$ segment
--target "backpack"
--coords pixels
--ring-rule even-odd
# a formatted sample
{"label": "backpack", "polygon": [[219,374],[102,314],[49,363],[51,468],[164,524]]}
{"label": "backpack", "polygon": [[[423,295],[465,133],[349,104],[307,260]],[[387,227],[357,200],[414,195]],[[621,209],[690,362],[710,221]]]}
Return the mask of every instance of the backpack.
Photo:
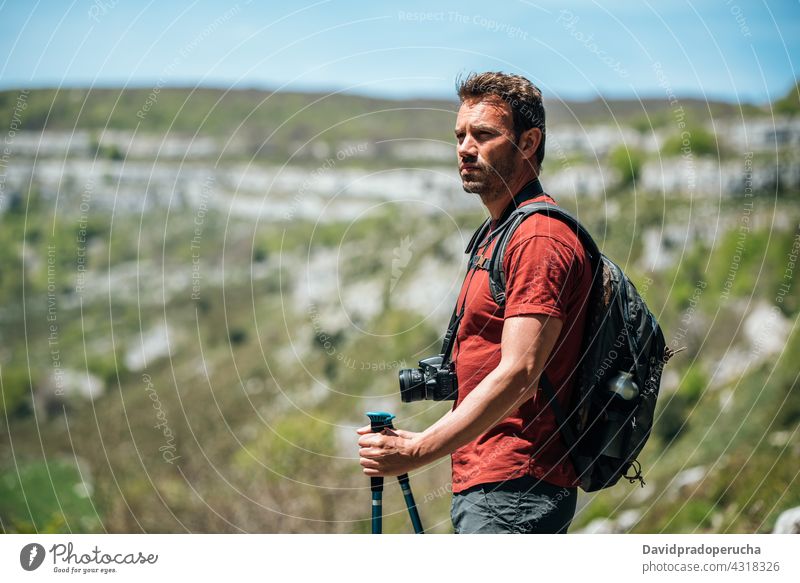
{"label": "backpack", "polygon": [[588,255],[592,270],[592,286],[587,298],[587,313],[581,358],[576,369],[574,394],[566,412],[556,398],[554,387],[545,374],[541,375],[540,386],[555,416],[582,489],[591,492],[610,487],[623,478],[645,485],[637,457],[650,436],[663,367],[674,353],[666,345],[660,326],[631,281],[613,261],[601,253],[588,231],[567,211],[548,202],[526,204],[515,209],[490,235],[498,240],[488,261],[477,258],[477,250],[489,230],[490,218],[474,234],[466,251],[470,256],[469,266],[485,269],[489,272],[490,290],[494,301],[503,308],[505,302],[506,276],[503,267],[505,251],[514,232],[523,221],[539,212],[562,221],[576,232]]}

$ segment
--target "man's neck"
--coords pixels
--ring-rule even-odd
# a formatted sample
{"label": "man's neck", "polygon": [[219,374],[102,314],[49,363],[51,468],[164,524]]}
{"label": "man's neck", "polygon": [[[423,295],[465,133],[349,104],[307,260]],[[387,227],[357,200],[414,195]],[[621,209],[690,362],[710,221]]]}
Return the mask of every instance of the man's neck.
{"label": "man's neck", "polygon": [[504,189],[500,196],[497,196],[490,201],[483,203],[493,220],[497,220],[501,217],[503,212],[513,201],[515,195],[519,193],[526,184],[537,178],[537,173],[526,172],[513,181],[510,181]]}

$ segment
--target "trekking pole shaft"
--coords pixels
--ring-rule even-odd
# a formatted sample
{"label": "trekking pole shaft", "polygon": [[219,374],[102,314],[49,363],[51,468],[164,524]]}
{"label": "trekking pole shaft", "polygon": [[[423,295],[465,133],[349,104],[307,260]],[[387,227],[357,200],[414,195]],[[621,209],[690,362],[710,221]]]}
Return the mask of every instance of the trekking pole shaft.
{"label": "trekking pole shaft", "polygon": [[372,495],[372,534],[382,534],[382,495],[384,479],[381,477],[370,478]]}
{"label": "trekking pole shaft", "polygon": [[398,478],[410,517],[415,534],[424,534],[424,530],[422,525],[421,520],[410,486],[408,474],[404,474],[398,477]]}

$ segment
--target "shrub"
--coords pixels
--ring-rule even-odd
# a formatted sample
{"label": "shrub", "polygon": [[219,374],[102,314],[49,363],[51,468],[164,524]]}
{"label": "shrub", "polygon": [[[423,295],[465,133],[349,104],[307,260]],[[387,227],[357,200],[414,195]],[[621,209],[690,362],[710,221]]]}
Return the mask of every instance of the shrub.
{"label": "shrub", "polygon": [[[0,399],[0,413],[11,415],[18,414],[30,408],[30,395],[35,382],[31,377],[27,369],[22,366],[5,366],[0,369],[0,376],[2,391],[2,399]],[[35,374],[31,371],[31,375]]]}
{"label": "shrub", "polygon": [[619,173],[622,185],[627,185],[633,183],[639,178],[644,160],[643,154],[635,149],[629,149],[626,145],[621,145],[612,150],[609,156],[609,165]]}
{"label": "shrub", "polygon": [[662,155],[669,156],[678,156],[690,154],[697,156],[718,156],[720,152],[715,135],[700,127],[696,127],[679,135],[674,135],[667,139],[662,146],[661,151]]}

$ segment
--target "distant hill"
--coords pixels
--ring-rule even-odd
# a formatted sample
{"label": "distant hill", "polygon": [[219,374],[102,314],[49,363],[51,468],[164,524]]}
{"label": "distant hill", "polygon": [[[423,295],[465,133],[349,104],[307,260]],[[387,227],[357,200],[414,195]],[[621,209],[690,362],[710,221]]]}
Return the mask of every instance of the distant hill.
{"label": "distant hill", "polygon": [[[302,93],[204,88],[169,88],[96,89],[79,88],[30,90],[25,98],[27,106],[22,113],[21,130],[84,130],[121,129],[152,133],[170,132],[222,136],[238,134],[265,136],[275,130],[283,139],[306,140],[321,132],[331,139],[359,139],[413,136],[418,138],[449,139],[457,104],[455,100],[414,99],[401,101],[337,93]],[[545,97],[549,124],[580,123],[626,123],[645,128],[669,123],[672,115],[666,98],[565,101]],[[696,99],[680,99],[680,105],[696,120],[763,113],[760,107]],[[20,90],[0,91],[0,126],[9,127]]]}

